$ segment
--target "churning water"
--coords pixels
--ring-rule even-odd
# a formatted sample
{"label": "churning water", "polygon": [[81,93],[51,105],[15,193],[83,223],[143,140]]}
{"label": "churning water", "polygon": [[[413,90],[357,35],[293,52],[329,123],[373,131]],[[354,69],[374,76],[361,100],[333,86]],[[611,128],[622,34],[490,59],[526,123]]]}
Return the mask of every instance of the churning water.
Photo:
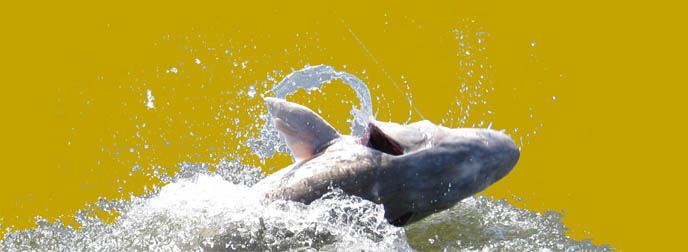
{"label": "churning water", "polygon": [[[82,225],[78,230],[38,218],[38,228],[8,233],[0,244],[2,251],[414,251],[609,251],[613,248],[596,246],[587,241],[576,241],[565,234],[566,227],[560,220],[563,216],[556,212],[539,213],[517,208],[503,200],[495,201],[483,196],[467,198],[452,208],[403,228],[392,226],[385,221],[383,207],[357,197],[346,195],[335,189],[309,205],[281,200],[267,200],[252,190],[251,186],[264,177],[259,168],[246,165],[237,160],[222,159],[218,164],[198,163],[181,163],[179,172],[172,177],[158,176],[168,184],[145,195],[117,201],[102,201],[94,204],[101,210],[121,212],[115,224],[107,224],[94,216],[90,210],[83,210],[77,213],[76,220]],[[367,86],[354,75],[322,65],[304,68],[289,75],[270,91],[276,96],[283,98],[300,88],[317,89],[324,83],[339,78],[354,89],[361,103],[359,108],[352,108],[352,134],[360,134],[365,123],[372,115],[371,97]],[[259,136],[248,141],[253,153],[261,157],[271,156],[276,151],[286,151],[286,147],[270,124],[266,123]],[[217,167],[212,173],[208,166]]]}

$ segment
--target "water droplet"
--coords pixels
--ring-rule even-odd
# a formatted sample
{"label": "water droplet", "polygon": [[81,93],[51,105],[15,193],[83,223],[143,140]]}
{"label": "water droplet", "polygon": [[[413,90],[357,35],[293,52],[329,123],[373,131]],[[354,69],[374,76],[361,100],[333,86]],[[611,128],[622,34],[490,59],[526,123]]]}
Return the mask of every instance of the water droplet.
{"label": "water droplet", "polygon": [[[154,99],[155,101],[154,95],[153,97],[152,92],[149,88],[146,92],[147,94],[147,98],[146,107],[149,109],[155,109],[155,107],[153,101]],[[144,126],[145,128],[145,124],[144,122]]]}
{"label": "water droplet", "polygon": [[536,42],[532,42],[530,43],[531,47],[532,47],[536,46]]}

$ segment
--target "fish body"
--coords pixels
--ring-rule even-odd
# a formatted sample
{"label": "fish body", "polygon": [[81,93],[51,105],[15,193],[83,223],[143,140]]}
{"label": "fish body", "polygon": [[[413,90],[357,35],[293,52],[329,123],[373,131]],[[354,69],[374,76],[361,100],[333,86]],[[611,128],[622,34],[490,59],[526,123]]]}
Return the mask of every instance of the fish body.
{"label": "fish body", "polygon": [[517,163],[520,153],[513,140],[508,136],[498,131],[480,128],[449,128],[436,125],[426,120],[405,125],[371,120],[362,138],[340,134],[320,116],[304,106],[275,98],[265,98],[266,103],[276,128],[285,139],[295,158],[295,163],[268,176],[254,186],[268,197],[297,201],[308,204],[333,188],[341,188],[345,193],[358,196],[384,206],[386,219],[393,225],[402,226],[421,220],[429,215],[451,207],[461,200],[485,189],[508,174]]}

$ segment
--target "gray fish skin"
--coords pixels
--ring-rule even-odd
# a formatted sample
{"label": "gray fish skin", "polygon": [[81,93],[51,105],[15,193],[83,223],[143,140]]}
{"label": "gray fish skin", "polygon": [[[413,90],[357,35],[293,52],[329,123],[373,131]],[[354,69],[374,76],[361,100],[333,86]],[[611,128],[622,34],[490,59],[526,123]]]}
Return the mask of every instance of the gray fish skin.
{"label": "gray fish skin", "polygon": [[[508,174],[517,163],[520,153],[518,148],[510,137],[500,132],[489,129],[459,128],[453,129],[435,125],[428,121],[421,121],[406,125],[371,120],[368,135],[361,139],[339,134],[322,118],[306,107],[277,98],[265,98],[266,103],[277,128],[285,138],[296,158],[297,162],[267,177],[254,186],[269,198],[292,200],[307,204],[320,197],[334,187],[342,189],[345,193],[358,196],[384,206],[386,219],[394,225],[401,226],[415,222],[435,213],[451,207],[463,199],[482,191]],[[383,144],[365,144],[378,142]]]}

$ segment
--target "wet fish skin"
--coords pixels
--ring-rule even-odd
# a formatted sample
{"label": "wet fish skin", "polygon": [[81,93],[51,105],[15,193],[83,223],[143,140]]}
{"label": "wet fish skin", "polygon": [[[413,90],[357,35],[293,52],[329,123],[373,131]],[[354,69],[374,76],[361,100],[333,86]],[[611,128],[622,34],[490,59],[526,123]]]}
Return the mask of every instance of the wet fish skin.
{"label": "wet fish skin", "polygon": [[410,224],[454,205],[461,200],[485,189],[508,174],[518,162],[520,152],[512,139],[501,132],[489,129],[459,128],[454,129],[435,125],[428,121],[421,121],[405,125],[371,120],[368,129],[362,139],[340,134],[320,116],[304,106],[275,98],[264,98],[276,127],[285,138],[296,159],[295,163],[261,180],[255,187],[268,197],[299,201],[307,204],[319,198],[333,187],[341,188],[345,193],[358,196],[383,205],[385,209],[385,216],[390,223],[399,226]]}

